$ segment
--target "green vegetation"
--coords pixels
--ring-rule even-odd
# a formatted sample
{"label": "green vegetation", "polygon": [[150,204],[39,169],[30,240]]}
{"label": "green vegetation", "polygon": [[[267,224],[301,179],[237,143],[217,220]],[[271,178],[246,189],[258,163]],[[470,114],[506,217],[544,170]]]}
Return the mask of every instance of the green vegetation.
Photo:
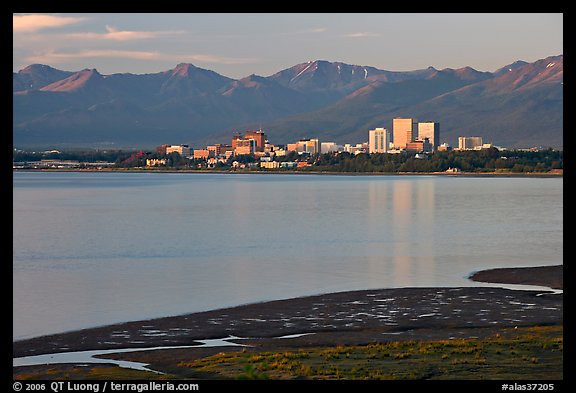
{"label": "green vegetation", "polygon": [[148,380],[157,379],[166,379],[166,375],[151,372],[121,368],[115,365],[95,365],[91,366],[83,365],[57,364],[52,365],[23,367],[13,373],[14,380],[133,380],[144,379]]}
{"label": "green vegetation", "polygon": [[534,327],[505,332],[483,339],[457,339],[451,340],[382,342],[361,346],[340,346],[329,348],[310,348],[279,352],[257,352],[248,350],[234,353],[224,353],[188,362],[180,362],[178,366],[191,368],[196,371],[213,374],[214,378],[247,379],[292,379],[296,378],[317,379],[511,379],[563,379],[563,348],[562,327]]}
{"label": "green vegetation", "polygon": [[490,337],[443,340],[376,342],[366,345],[340,345],[333,347],[286,348],[275,350],[265,350],[256,347],[237,351],[219,353],[211,356],[190,360],[184,354],[175,359],[168,350],[164,356],[157,350],[154,354],[138,353],[138,362],[151,363],[151,368],[164,372],[164,374],[120,368],[114,365],[75,365],[65,364],[21,367],[14,369],[13,376],[16,380],[35,379],[91,379],[276,379],[325,379],[366,380],[459,379],[542,380],[563,380],[563,326],[537,326],[514,329],[504,329]]}
{"label": "green vegetation", "polygon": [[500,151],[495,148],[476,151],[440,151],[429,154],[419,154],[408,152],[397,154],[363,154],[353,155],[348,153],[332,154],[322,154],[311,157],[308,162],[313,164],[303,170],[349,172],[383,172],[387,173],[408,172],[443,172],[451,168],[456,168],[465,172],[509,172],[513,173],[530,172],[545,172],[563,168],[563,152],[549,149],[540,151],[528,151],[512,150]]}
{"label": "green vegetation", "polygon": [[102,149],[75,149],[67,150],[29,151],[14,149],[13,152],[13,162],[34,162],[44,160],[72,160],[82,162],[95,162],[99,161],[106,162],[115,162],[119,163],[127,159],[137,152],[124,150]]}

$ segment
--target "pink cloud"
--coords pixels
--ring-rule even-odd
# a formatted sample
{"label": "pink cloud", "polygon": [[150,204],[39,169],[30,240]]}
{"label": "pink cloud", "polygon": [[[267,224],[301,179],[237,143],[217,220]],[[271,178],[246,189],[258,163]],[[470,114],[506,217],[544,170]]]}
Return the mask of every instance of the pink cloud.
{"label": "pink cloud", "polygon": [[36,32],[43,29],[53,28],[57,28],[79,23],[86,18],[74,17],[68,17],[51,15],[37,14],[31,14],[27,15],[13,15],[13,33],[27,33]]}
{"label": "pink cloud", "polygon": [[161,36],[181,34],[185,32],[181,31],[137,31],[119,30],[114,27],[107,25],[105,33],[101,33],[85,32],[68,34],[68,37],[73,38],[100,40],[121,41],[125,41],[145,39],[149,39]]}

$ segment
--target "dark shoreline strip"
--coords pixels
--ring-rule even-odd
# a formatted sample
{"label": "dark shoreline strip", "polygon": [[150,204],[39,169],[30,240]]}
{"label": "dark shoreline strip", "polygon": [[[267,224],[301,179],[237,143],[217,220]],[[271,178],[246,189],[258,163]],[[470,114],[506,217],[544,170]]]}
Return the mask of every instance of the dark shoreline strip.
{"label": "dark shoreline strip", "polygon": [[526,267],[520,268],[498,268],[479,271],[472,274],[469,278],[474,281],[482,282],[512,284],[544,286],[555,289],[563,289],[563,265],[557,265],[553,266]]}
{"label": "dark shoreline strip", "polygon": [[[539,296],[543,291],[514,290],[495,287],[439,287],[435,288],[403,288],[347,291],[243,305],[197,313],[110,325],[39,337],[13,342],[13,357],[72,351],[181,345],[195,345],[199,339],[219,338],[231,336],[261,338],[313,332],[332,336],[337,335],[344,345],[351,337],[360,332],[378,331],[377,335],[409,333],[414,339],[426,337],[431,332],[444,335],[478,329],[542,325],[558,325],[563,323],[563,294]],[[562,288],[563,265],[528,268],[495,269],[474,273],[471,279]]]}
{"label": "dark shoreline strip", "polygon": [[88,169],[64,169],[60,168],[56,169],[37,169],[28,168],[24,169],[13,169],[13,172],[84,172],[107,173],[115,172],[122,173],[183,173],[206,174],[251,174],[256,175],[260,174],[303,175],[325,175],[348,176],[438,176],[461,177],[479,177],[514,178],[563,178],[563,172],[457,172],[355,172],[333,171],[314,171],[310,170],[304,171],[284,170],[280,171],[272,170],[229,170],[225,171],[217,170],[172,169],[130,169],[120,168]]}
{"label": "dark shoreline strip", "polygon": [[341,344],[346,344],[351,337],[361,332],[377,331],[380,338],[385,334],[409,334],[415,339],[427,337],[424,332],[448,334],[455,331],[464,332],[484,328],[501,328],[519,326],[558,325],[563,323],[563,295],[538,296],[543,291],[530,291],[488,287],[458,287],[454,288],[403,288],[345,292],[253,304],[199,313],[112,325],[66,333],[40,337],[13,343],[13,357],[72,351],[163,346],[190,345],[201,339],[226,337],[231,335],[239,337],[271,337],[302,333],[317,333],[337,335]]}

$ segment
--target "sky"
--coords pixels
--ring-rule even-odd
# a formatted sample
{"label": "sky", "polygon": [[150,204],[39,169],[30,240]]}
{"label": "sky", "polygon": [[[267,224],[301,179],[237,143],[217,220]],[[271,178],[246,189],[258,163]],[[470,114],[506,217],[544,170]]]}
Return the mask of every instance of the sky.
{"label": "sky", "polygon": [[550,56],[563,54],[563,13],[446,13],[368,13],[190,13],[186,14],[154,13],[100,13],[68,14],[13,14],[13,71],[17,72],[28,65],[37,63],[68,71],[96,68],[101,74],[126,73],[143,74],[170,70],[180,63],[191,63],[198,67],[212,70],[230,78],[239,79],[252,74],[267,76],[300,63],[316,60],[336,61],[394,71],[410,71],[432,66],[437,69],[471,67],[479,71],[494,71],[517,60],[531,62]]}

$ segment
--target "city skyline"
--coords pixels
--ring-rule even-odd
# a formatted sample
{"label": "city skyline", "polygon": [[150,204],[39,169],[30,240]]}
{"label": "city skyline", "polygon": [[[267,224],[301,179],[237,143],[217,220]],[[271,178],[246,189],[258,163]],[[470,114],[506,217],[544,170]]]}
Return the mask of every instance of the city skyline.
{"label": "city skyline", "polygon": [[253,74],[266,76],[299,63],[316,60],[336,61],[396,71],[406,71],[432,67],[439,69],[469,66],[480,71],[490,72],[518,60],[530,62],[563,52],[563,13],[503,14],[383,14],[289,14],[244,13],[202,14],[109,14],[94,13],[90,14],[13,14],[13,71],[17,71],[30,64],[39,63],[70,71],[94,67],[104,74],[128,72],[149,73],[164,71],[184,62],[211,69],[231,78],[240,78]]}

